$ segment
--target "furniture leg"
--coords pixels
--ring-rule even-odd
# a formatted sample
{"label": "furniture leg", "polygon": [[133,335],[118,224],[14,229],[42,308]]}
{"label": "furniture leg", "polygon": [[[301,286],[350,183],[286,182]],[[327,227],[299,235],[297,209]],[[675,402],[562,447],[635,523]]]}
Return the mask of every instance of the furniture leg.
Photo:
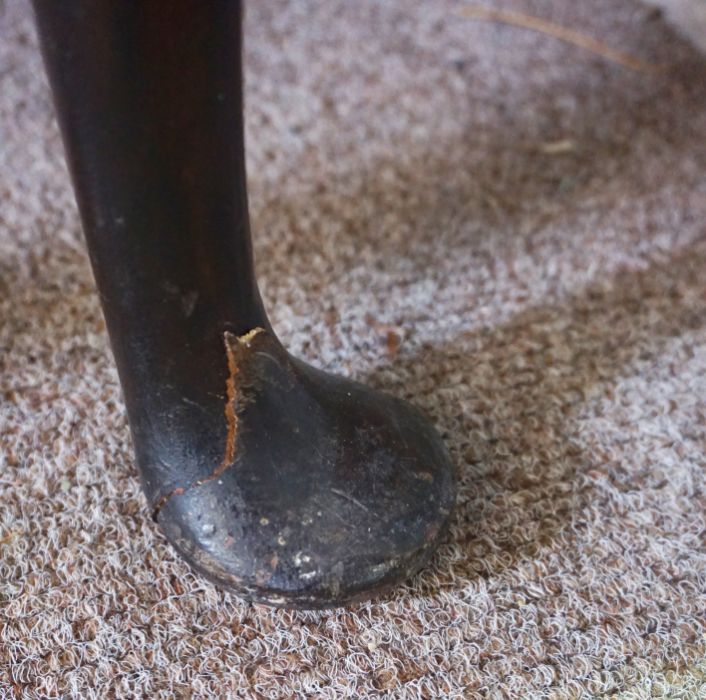
{"label": "furniture leg", "polygon": [[41,41],[93,268],[122,385],[143,487],[156,519],[174,548],[198,571],[221,586],[270,605],[323,608],[370,595],[406,578],[424,563],[445,530],[454,498],[454,481],[449,458],[438,436],[416,410],[399,400],[314,369],[290,356],[273,333],[262,305],[253,269],[248,214],[243,134],[240,1],[228,0],[34,0]]}

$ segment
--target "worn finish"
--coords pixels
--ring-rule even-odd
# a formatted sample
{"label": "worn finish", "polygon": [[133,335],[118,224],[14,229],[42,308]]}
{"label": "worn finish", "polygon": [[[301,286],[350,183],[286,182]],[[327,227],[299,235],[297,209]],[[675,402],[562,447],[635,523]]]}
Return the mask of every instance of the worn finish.
{"label": "worn finish", "polygon": [[402,401],[314,369],[290,357],[271,333],[259,328],[241,339],[226,333],[225,343],[230,365],[228,400],[225,411],[228,428],[223,459],[210,475],[169,495],[159,508],[158,519],[172,543],[193,566],[217,583],[236,589],[248,597],[277,605],[316,607],[341,603],[405,579],[423,564],[444,531],[453,502],[453,481],[446,452],[438,437],[419,413]]}
{"label": "worn finish", "polygon": [[414,409],[395,399],[320,372],[290,357],[275,338],[263,309],[252,268],[242,130],[240,3],[211,0],[131,3],[112,0],[35,0],[39,29],[95,275],[121,379],[144,490],[158,520],[173,545],[199,570],[220,585],[271,604],[322,607],[371,594],[403,579],[423,564],[444,530],[453,501],[452,469],[438,437]]}

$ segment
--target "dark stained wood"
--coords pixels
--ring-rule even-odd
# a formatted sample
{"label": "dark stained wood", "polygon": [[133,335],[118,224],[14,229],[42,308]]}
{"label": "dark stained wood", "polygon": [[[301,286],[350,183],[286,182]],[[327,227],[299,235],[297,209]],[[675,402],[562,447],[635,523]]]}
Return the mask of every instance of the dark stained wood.
{"label": "dark stained wood", "polygon": [[407,577],[424,563],[447,525],[454,492],[452,469],[440,439],[415,410],[398,400],[315,370],[289,356],[272,332],[261,302],[252,265],[243,140],[240,3],[230,0],[34,0],[41,40],[93,267],[124,392],[143,487],[156,518],[174,547],[198,570],[220,585],[269,604],[320,608],[368,596]]}

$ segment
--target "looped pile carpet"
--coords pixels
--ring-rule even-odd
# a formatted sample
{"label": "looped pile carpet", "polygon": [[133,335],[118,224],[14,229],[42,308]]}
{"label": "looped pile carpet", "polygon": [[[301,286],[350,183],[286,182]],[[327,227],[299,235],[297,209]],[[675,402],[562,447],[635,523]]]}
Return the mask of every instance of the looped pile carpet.
{"label": "looped pile carpet", "polygon": [[461,478],[458,507],[450,536],[429,569],[386,599],[331,612],[284,612],[248,605],[191,574],[153,524],[139,488],[122,400],[81,234],[28,6],[22,0],[5,0],[0,18],[0,697],[155,698],[593,698],[706,698],[706,61],[655,12],[632,0],[503,0],[492,7],[533,15],[582,33],[659,70],[632,69],[534,29],[463,17],[461,1],[250,2],[246,19],[246,109],[251,206],[260,283],[275,326],[292,352],[323,368],[355,377],[409,399],[430,414],[452,451]]}

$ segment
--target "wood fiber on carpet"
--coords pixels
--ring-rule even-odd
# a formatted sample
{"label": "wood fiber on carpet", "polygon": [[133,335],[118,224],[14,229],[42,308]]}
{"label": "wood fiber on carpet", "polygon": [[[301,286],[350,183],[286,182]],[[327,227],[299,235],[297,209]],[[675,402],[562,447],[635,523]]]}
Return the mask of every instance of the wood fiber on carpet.
{"label": "wood fiber on carpet", "polygon": [[410,400],[429,414],[449,445],[460,478],[458,506],[449,537],[429,568],[385,599],[331,612],[283,612],[246,604],[195,576],[173,552],[150,518],[136,475],[125,412],[81,233],[28,6],[23,0],[5,0],[0,15],[0,698],[591,698],[706,698],[706,61],[650,8],[631,0],[503,0],[492,7],[532,14],[585,33],[664,70],[653,75],[624,67],[538,32],[460,17],[462,2],[397,0],[250,2],[245,23],[248,166],[256,257],[263,293],[276,330],[290,350],[320,367],[359,379]]}

